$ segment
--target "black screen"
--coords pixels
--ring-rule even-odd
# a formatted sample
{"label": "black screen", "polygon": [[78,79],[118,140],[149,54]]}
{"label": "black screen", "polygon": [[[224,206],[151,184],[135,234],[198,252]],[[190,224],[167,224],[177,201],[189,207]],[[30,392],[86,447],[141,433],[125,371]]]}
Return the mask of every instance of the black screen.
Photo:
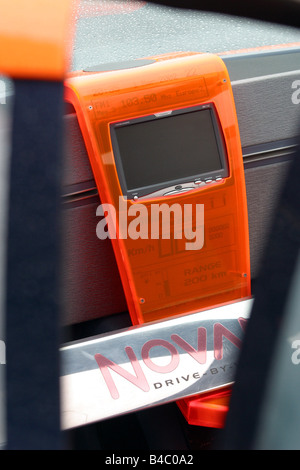
{"label": "black screen", "polygon": [[171,183],[195,178],[198,176],[212,173],[224,169],[220,153],[220,139],[216,139],[215,125],[211,108],[185,112],[179,112],[169,117],[150,118],[144,121],[138,120],[123,125],[115,126],[115,143],[117,147],[117,158],[122,167],[124,181],[128,191],[151,186]]}

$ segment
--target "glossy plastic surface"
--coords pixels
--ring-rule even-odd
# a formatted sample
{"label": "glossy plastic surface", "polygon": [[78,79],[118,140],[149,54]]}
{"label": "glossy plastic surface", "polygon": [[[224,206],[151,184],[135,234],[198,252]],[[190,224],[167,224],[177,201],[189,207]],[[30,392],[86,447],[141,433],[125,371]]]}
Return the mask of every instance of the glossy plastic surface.
{"label": "glossy plastic surface", "polygon": [[71,41],[74,25],[72,21],[72,6],[78,2],[70,0],[33,0],[29,2],[22,0],[15,0],[11,2],[0,0],[0,45],[1,49],[0,60],[0,72],[13,78],[62,80],[68,68],[71,55]]}
{"label": "glossy plastic surface", "polygon": [[[179,314],[184,314],[250,296],[250,271],[246,197],[240,139],[232,92],[226,67],[220,58],[212,54],[179,53],[151,58],[150,64],[138,67],[104,72],[86,73],[82,72],[69,78],[66,84],[66,100],[71,102],[75,108],[86,145],[102,203],[111,204],[116,210],[116,225],[111,232],[113,245],[121,276],[130,314],[134,324],[151,321]],[[110,134],[110,124],[116,122],[171,110],[208,104],[214,107],[219,122],[228,160],[229,176],[184,193],[139,201],[128,200],[123,197],[115,163]],[[154,204],[179,204],[184,212],[185,203],[194,207],[198,204],[204,204],[204,246],[197,250],[186,250],[185,239],[175,239],[171,222],[170,239],[149,239],[113,238],[115,229],[118,235],[118,222],[130,211],[138,211],[141,203],[146,207],[148,220],[139,218],[139,222],[148,223],[149,233],[151,225],[151,210]]]}
{"label": "glossy plastic surface", "polygon": [[226,388],[216,392],[209,392],[198,397],[192,397],[180,400],[177,403],[182,413],[190,425],[193,425],[216,428],[223,428],[224,426],[229,406],[231,394],[231,388]]}

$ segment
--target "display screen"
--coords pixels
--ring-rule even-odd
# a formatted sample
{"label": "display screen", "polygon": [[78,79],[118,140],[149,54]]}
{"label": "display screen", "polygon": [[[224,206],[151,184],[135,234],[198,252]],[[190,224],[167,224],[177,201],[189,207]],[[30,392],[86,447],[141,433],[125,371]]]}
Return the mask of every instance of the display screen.
{"label": "display screen", "polygon": [[205,108],[174,111],[169,115],[164,117],[155,115],[112,125],[112,143],[121,185],[125,193],[136,191],[146,193],[161,187],[168,187],[173,184],[193,180],[200,177],[221,174],[225,167],[225,152],[213,108]]}

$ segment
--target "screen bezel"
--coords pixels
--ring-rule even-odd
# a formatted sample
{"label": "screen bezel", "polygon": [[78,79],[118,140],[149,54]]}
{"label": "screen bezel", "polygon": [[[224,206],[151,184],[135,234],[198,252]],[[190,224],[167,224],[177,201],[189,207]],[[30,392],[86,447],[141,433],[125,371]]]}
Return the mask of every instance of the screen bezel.
{"label": "screen bezel", "polygon": [[[155,113],[141,117],[131,119],[112,123],[110,123],[110,132],[113,154],[119,181],[123,195],[129,199],[139,199],[142,197],[150,197],[163,196],[169,194],[192,189],[199,188],[200,184],[204,185],[209,182],[225,178],[229,176],[228,159],[226,146],[221,126],[214,106],[211,102],[203,105],[177,109],[169,111]],[[204,110],[209,110],[214,131],[221,164],[221,168],[209,172],[196,174],[191,177],[186,177],[167,180],[163,182],[146,186],[143,186],[132,189],[127,188],[124,170],[116,133],[116,129],[123,127],[155,120],[159,120],[180,114],[187,114],[193,112],[201,111]]]}

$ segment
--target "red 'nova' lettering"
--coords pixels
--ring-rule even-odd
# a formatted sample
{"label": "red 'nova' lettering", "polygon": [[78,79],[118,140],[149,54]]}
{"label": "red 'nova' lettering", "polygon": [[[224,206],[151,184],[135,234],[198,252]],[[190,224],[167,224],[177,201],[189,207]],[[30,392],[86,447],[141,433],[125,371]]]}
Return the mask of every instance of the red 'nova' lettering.
{"label": "red 'nova' lettering", "polygon": [[[119,393],[110,372],[109,368],[146,393],[151,389],[138,359],[131,346],[126,346],[125,351],[135,373],[130,373],[119,365],[104,356],[96,353],[95,358],[111,395],[113,399],[119,399]],[[163,374],[172,372],[177,368],[180,361],[180,356],[178,351],[172,343],[162,339],[154,339],[146,342],[141,349],[141,356],[144,363],[150,370]],[[199,327],[197,331],[198,339],[197,350],[177,334],[171,335],[171,340],[178,346],[191,356],[194,360],[200,364],[205,364],[207,355],[207,332],[205,327]],[[238,348],[241,348],[241,340],[224,326],[220,323],[215,323],[213,328],[214,348],[214,356],[217,361],[223,359],[223,336]],[[150,353],[151,349],[158,346],[167,349],[170,354],[170,362],[166,365],[159,365],[153,362],[150,357]],[[242,329],[245,330],[246,322],[245,318],[239,318],[238,321]]]}

